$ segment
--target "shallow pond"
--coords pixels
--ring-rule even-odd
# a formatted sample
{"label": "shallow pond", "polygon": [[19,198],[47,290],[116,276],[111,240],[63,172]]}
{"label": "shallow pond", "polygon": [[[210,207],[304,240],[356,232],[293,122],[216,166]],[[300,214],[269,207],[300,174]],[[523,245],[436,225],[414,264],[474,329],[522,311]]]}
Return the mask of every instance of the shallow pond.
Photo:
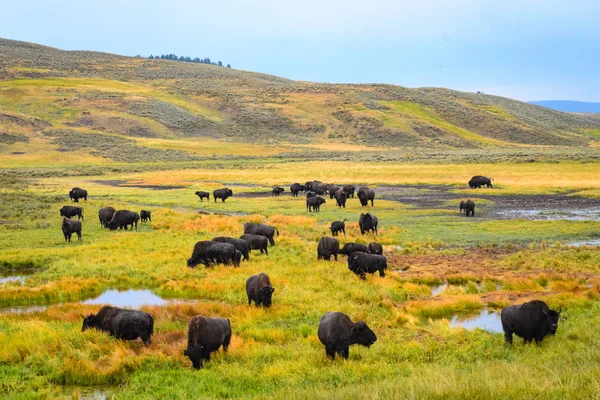
{"label": "shallow pond", "polygon": [[443,285],[433,286],[431,288],[431,292],[432,296],[437,296],[441,294],[448,286],[448,284],[441,284]]}
{"label": "shallow pond", "polygon": [[502,333],[503,331],[501,322],[500,313],[495,311],[490,311],[484,308],[478,315],[472,316],[461,316],[457,315],[453,316],[450,322],[450,327],[462,327],[469,330],[473,330],[477,328],[483,330],[493,333]]}
{"label": "shallow pond", "polygon": [[9,282],[19,282],[22,284],[24,284],[27,277],[28,276],[38,272],[38,270],[30,269],[32,270],[6,270],[0,271],[0,285]]}

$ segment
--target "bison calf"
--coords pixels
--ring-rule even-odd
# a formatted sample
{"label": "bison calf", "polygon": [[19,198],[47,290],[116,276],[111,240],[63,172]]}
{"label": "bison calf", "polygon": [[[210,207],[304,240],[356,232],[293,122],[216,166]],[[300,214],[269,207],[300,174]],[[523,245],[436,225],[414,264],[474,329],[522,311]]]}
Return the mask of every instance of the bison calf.
{"label": "bison calf", "polygon": [[145,210],[141,210],[140,215],[141,222],[147,222],[147,221],[151,222],[151,211]]}
{"label": "bison calf", "polygon": [[267,237],[261,235],[249,234],[240,235],[240,239],[244,240],[248,243],[249,249],[254,250],[260,250],[260,254],[266,253],[264,254],[268,255],[268,241]]}
{"label": "bison calf", "polygon": [[272,188],[272,196],[279,196],[283,191],[284,193],[285,189],[281,187],[277,186],[276,186]]}
{"label": "bison calf", "polygon": [[73,220],[63,217],[62,227],[62,231],[64,235],[66,242],[70,242],[72,234],[76,233],[78,237],[78,240],[81,240],[82,236],[81,232],[82,228],[82,223],[78,220]]}
{"label": "bison calf", "polygon": [[202,368],[204,360],[210,361],[210,353],[218,350],[223,345],[223,352],[227,352],[230,342],[232,334],[230,320],[223,318],[213,318],[202,316],[195,316],[188,323],[188,345],[184,353],[192,362],[193,368],[198,369]]}
{"label": "bison calf", "polygon": [[134,340],[140,337],[146,346],[151,344],[151,337],[153,333],[153,327],[154,321],[152,316],[148,313],[137,310],[131,310],[108,306],[103,306],[96,315],[92,314],[84,318],[82,332],[88,329],[94,328],[109,333],[110,335],[123,340]]}
{"label": "bison calf", "polygon": [[325,347],[326,355],[334,360],[336,353],[345,359],[348,359],[350,345],[358,344],[369,347],[375,343],[377,338],[374,332],[362,321],[353,322],[348,315],[340,312],[327,312],[321,318],[318,330],[318,338]]}
{"label": "bison calf", "polygon": [[342,220],[344,221],[335,221],[331,224],[330,229],[333,236],[337,236],[339,232],[342,232],[345,236],[345,225],[346,219]]}
{"label": "bison calf", "polygon": [[515,305],[504,308],[501,313],[501,320],[506,342],[512,344],[512,337],[513,333],[522,338],[524,344],[530,343],[534,339],[537,345],[543,340],[545,336],[553,335],[557,332],[560,311],[551,310],[544,301],[537,300],[533,300],[520,305]]}
{"label": "bison calf", "polygon": [[474,216],[475,209],[475,205],[473,201],[469,199],[470,200],[462,201],[460,203],[459,210],[462,215],[462,213],[463,209],[465,211],[465,215],[468,217],[469,215]]}
{"label": "bison calf", "polygon": [[209,192],[201,191],[196,191],[195,193],[200,199],[202,203],[204,197],[205,198],[206,198],[208,202],[209,198]]}
{"label": "bison calf", "polygon": [[371,231],[377,234],[378,219],[375,215],[371,215],[370,213],[363,214],[361,213],[358,221],[361,233],[363,236],[365,232]]}
{"label": "bison calf", "polygon": [[367,246],[363,244],[355,243],[346,243],[340,251],[340,254],[347,255],[345,256],[349,256],[354,252],[361,252],[366,253],[368,250]]}
{"label": "bison calf", "polygon": [[272,286],[268,275],[264,273],[259,273],[261,274],[251,276],[247,279],[246,286],[246,291],[248,299],[248,305],[250,305],[253,300],[256,306],[264,305],[266,307],[270,307],[272,303],[272,294],[275,290]]}

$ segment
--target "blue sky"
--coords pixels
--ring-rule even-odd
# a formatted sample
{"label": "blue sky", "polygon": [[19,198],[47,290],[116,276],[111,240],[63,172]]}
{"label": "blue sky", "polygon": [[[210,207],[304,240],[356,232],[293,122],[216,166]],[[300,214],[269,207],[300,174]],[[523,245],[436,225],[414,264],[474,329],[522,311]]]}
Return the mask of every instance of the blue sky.
{"label": "blue sky", "polygon": [[364,83],[386,83],[412,87],[433,86],[468,91],[479,91],[524,100],[563,99],[600,102],[600,0],[495,0],[433,0],[403,1],[381,0],[271,0],[253,1],[231,0],[175,0],[167,1],[141,0],[101,1],[47,0],[3,0],[0,37],[29,41],[69,50],[94,50],[126,55],[171,53],[222,60],[237,68],[308,81]]}

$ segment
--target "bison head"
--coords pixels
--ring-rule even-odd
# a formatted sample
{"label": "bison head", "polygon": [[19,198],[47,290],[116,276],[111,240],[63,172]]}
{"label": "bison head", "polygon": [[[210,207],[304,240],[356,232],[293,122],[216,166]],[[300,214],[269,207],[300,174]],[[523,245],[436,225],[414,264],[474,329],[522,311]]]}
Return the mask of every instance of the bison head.
{"label": "bison head", "polygon": [[351,330],[351,343],[358,344],[369,347],[376,342],[377,338],[374,332],[362,321],[357,321],[354,325]]}
{"label": "bison head", "polygon": [[65,207],[62,207],[60,210],[60,216],[66,216],[65,213]]}
{"label": "bison head", "polygon": [[260,295],[262,302],[262,304],[266,307],[270,307],[272,303],[272,293],[273,293],[275,289],[271,286],[265,286],[260,289]]}
{"label": "bison head", "polygon": [[200,345],[195,345],[197,346],[188,347],[188,349],[184,351],[184,356],[188,357],[192,363],[194,369],[201,369],[203,366],[202,359],[203,361],[202,357],[204,350],[204,346]]}
{"label": "bison head", "polygon": [[558,327],[558,323],[561,311],[549,310],[543,312],[543,318],[545,318],[549,327],[549,333],[553,335],[556,333]]}
{"label": "bison head", "polygon": [[226,189],[226,191],[227,195],[231,197],[233,194],[233,193],[231,189]]}
{"label": "bison head", "polygon": [[82,332],[83,332],[88,329],[91,329],[97,327],[97,322],[95,314],[91,314],[84,318],[82,328]]}

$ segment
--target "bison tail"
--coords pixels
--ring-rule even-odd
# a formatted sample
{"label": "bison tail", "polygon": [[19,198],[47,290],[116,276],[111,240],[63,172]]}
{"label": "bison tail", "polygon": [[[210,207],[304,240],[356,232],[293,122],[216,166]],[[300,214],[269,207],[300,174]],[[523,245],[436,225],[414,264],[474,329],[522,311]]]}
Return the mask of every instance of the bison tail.
{"label": "bison tail", "polygon": [[150,320],[149,329],[149,335],[153,335],[154,320],[152,316],[153,315],[148,314]]}
{"label": "bison tail", "polygon": [[277,232],[277,236],[279,236],[279,232],[277,227],[274,227],[275,231]]}

